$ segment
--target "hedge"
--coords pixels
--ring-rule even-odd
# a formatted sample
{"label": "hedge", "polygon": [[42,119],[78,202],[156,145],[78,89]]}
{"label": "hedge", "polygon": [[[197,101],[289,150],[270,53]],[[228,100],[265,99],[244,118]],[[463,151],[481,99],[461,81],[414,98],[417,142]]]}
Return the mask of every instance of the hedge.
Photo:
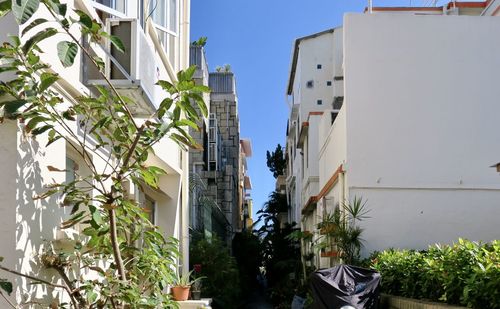
{"label": "hedge", "polygon": [[405,297],[445,302],[450,304],[461,305],[473,308],[500,308],[500,240],[485,244],[459,239],[458,243],[451,246],[435,245],[424,251],[390,249],[373,255],[371,261],[371,266],[382,274],[382,291],[389,294]]}

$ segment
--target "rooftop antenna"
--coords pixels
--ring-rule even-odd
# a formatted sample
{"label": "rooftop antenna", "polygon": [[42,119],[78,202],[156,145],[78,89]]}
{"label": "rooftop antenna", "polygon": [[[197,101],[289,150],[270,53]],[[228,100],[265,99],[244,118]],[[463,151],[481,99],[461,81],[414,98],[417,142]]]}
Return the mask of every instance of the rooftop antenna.
{"label": "rooftop antenna", "polygon": [[368,0],[368,11],[371,15],[372,11],[372,6],[373,8],[372,0]]}

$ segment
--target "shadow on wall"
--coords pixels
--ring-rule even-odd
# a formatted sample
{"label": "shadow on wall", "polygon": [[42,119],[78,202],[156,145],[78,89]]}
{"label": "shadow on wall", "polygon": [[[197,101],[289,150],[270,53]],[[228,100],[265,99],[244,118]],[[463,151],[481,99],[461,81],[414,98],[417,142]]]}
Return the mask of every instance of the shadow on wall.
{"label": "shadow on wall", "polygon": [[[18,129],[17,164],[17,172],[16,185],[17,189],[16,204],[16,240],[15,249],[16,261],[14,270],[53,282],[57,282],[56,271],[41,269],[40,256],[44,249],[48,246],[50,241],[55,239],[58,226],[62,221],[64,212],[57,203],[57,194],[47,199],[35,199],[35,197],[44,193],[47,189],[44,185],[53,182],[44,176],[48,171],[44,164],[46,152],[39,144],[45,145],[44,141],[40,143],[32,138],[26,138]],[[18,303],[29,303],[34,304],[42,300],[52,302],[59,298],[62,291],[57,291],[44,285],[30,284],[29,280],[18,276],[15,280],[15,292]],[[54,149],[49,149],[51,156],[56,154]]]}

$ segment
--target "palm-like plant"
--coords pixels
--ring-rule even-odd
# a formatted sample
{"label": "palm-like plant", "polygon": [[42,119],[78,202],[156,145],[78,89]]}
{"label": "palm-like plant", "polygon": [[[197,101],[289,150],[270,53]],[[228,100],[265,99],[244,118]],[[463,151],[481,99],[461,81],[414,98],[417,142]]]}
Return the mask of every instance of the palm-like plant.
{"label": "palm-like plant", "polygon": [[362,198],[354,197],[352,202],[347,201],[343,203],[341,207],[337,207],[332,213],[327,213],[317,227],[324,232],[324,237],[322,237],[322,241],[318,243],[318,248],[323,248],[336,246],[340,252],[340,256],[345,263],[350,264],[354,261],[359,258],[363,240],[361,237],[363,229],[356,224],[368,218],[369,209],[366,206],[366,201],[363,201]]}

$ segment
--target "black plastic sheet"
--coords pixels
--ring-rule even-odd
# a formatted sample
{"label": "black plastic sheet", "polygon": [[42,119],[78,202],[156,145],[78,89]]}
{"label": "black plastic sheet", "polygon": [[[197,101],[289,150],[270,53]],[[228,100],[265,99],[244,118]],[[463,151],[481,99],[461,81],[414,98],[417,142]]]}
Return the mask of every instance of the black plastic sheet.
{"label": "black plastic sheet", "polygon": [[339,265],[333,268],[318,270],[311,275],[311,285],[314,301],[312,309],[339,309],[343,306],[349,305],[357,309],[377,309],[380,295],[379,287],[381,278],[379,273],[375,271],[354,266],[346,265]]}

